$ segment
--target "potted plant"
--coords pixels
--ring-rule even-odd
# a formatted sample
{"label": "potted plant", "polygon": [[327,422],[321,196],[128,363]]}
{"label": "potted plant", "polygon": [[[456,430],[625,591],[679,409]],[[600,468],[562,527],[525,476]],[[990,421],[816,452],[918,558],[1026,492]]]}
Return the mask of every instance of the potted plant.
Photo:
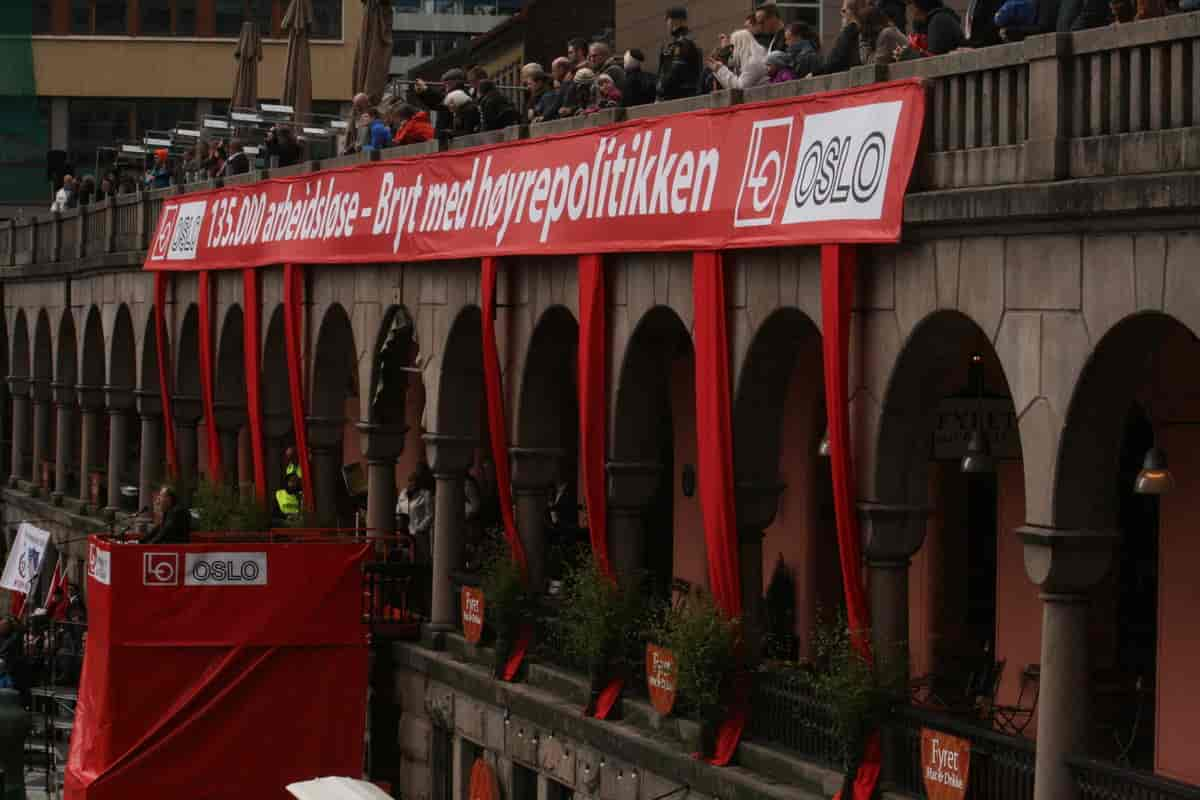
{"label": "potted plant", "polygon": [[522,568],[512,557],[506,545],[499,545],[485,560],[481,584],[484,595],[486,611],[485,624],[495,634],[495,656],[494,675],[501,678],[510,655],[522,621],[530,614],[530,601]]}
{"label": "potted plant", "polygon": [[818,702],[828,710],[832,733],[841,746],[845,772],[843,792],[850,790],[870,732],[881,724],[895,703],[903,697],[903,668],[908,656],[905,648],[899,648],[891,655],[875,654],[874,663],[856,647],[859,640],[870,640],[869,631],[851,631],[844,613],[828,624],[819,618],[811,640],[813,659],[812,668],[803,674]]}
{"label": "potted plant", "polygon": [[586,712],[592,713],[600,694],[611,679],[623,674],[628,662],[628,633],[641,615],[639,592],[626,590],[602,572],[591,553],[587,553],[565,572],[561,593],[560,628],[560,644],[571,659],[586,666],[589,675],[591,694]]}
{"label": "potted plant", "polygon": [[243,496],[233,488],[223,483],[214,483],[205,481],[200,483],[192,499],[192,506],[196,520],[195,529],[199,531],[218,532],[226,531],[237,532],[265,532],[271,527],[270,513],[256,498]]}
{"label": "potted plant", "polygon": [[667,610],[651,630],[652,639],[673,653],[677,662],[676,679],[678,694],[700,724],[696,751],[703,755],[711,755],[715,743],[716,729],[725,712],[724,697],[728,682],[737,666],[737,650],[740,637],[740,620],[726,618],[707,593],[697,592],[687,596]]}

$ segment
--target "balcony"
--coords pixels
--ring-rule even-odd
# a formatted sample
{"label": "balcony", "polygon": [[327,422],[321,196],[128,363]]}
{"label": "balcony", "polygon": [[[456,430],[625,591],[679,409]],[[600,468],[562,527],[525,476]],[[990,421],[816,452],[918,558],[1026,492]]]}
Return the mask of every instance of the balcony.
{"label": "balcony", "polygon": [[[478,134],[443,143],[384,150],[383,159],[527,138],[641,118],[860,86],[893,79],[918,78],[927,82],[929,102],[924,140],[906,205],[907,223],[973,221],[977,219],[1185,207],[1192,203],[1191,175],[1158,176],[1200,168],[1200,85],[1193,80],[1189,65],[1200,59],[1200,12],[1068,34],[1046,34],[1018,43],[883,66],[858,67],[847,72],[742,91],[731,91]],[[136,267],[154,228],[164,195],[214,187],[218,181],[121,197],[83,209],[0,225],[0,267],[60,264]],[[369,156],[362,154],[288,167],[287,175],[362,162]],[[1127,177],[1120,187],[1054,183],[1070,179]],[[271,176],[264,171],[239,178],[240,183]],[[945,193],[957,189],[978,189],[975,193]],[[448,2],[438,8],[459,8],[459,2]]]}

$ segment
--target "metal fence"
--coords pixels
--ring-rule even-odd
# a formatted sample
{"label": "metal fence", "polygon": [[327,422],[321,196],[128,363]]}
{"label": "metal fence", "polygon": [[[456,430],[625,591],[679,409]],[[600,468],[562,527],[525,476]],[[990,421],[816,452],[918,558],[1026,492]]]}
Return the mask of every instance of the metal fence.
{"label": "metal fence", "polygon": [[834,732],[831,709],[817,698],[804,673],[798,670],[767,669],[755,673],[750,720],[750,734],[752,738],[793,751],[802,757],[840,770],[844,767],[842,747]]}
{"label": "metal fence", "polygon": [[1081,800],[1200,800],[1200,787],[1185,784],[1142,771],[1121,767],[1115,764],[1081,757],[1069,756],[1066,760],[1075,778]]}

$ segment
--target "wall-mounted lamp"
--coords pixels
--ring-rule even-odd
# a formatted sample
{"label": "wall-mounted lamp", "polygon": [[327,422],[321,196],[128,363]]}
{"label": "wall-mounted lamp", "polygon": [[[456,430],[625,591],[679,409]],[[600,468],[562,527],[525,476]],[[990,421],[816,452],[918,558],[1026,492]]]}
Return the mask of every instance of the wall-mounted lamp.
{"label": "wall-mounted lamp", "polygon": [[681,486],[683,495],[688,498],[694,497],[696,491],[697,481],[696,469],[694,465],[690,464],[685,464],[682,471]]}

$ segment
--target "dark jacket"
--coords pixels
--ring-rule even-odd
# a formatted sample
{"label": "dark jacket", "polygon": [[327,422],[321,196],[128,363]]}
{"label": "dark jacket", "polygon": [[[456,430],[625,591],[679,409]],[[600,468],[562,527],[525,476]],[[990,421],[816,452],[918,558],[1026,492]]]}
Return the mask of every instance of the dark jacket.
{"label": "dark jacket", "polygon": [[969,36],[965,36],[965,45],[974,48],[988,47],[1001,43],[998,26],[996,20],[996,15],[1003,4],[1003,0],[971,0],[967,10],[966,17],[967,23],[964,28],[964,36],[969,29]]}
{"label": "dark jacket", "polygon": [[757,34],[755,37],[756,41],[764,47],[768,53],[776,51],[786,51],[785,29],[782,28],[773,34],[765,33]]}
{"label": "dark jacket", "polygon": [[478,102],[481,124],[480,130],[485,131],[500,130],[511,125],[519,124],[520,120],[519,113],[508,98],[499,89],[493,88],[481,97]]}
{"label": "dark jacket", "polygon": [[813,70],[815,74],[829,74],[842,72],[859,65],[860,52],[859,41],[859,28],[856,22],[850,22],[841,29],[833,45],[820,65],[820,71]]}
{"label": "dark jacket", "polygon": [[811,73],[820,74],[822,59],[814,44],[808,40],[799,40],[789,47],[787,52],[792,71],[796,78],[802,78]]}
{"label": "dark jacket", "polygon": [[[1030,36],[1053,32],[1059,29],[1060,5],[1059,0],[1037,0],[1036,23],[1027,26],[1015,25],[1005,26],[1005,40],[1011,42],[1019,41]],[[1066,22],[1067,26],[1064,31],[1068,30],[1073,17]],[[1069,2],[1065,4],[1077,9],[1079,7]]]}
{"label": "dark jacket", "polygon": [[451,114],[452,120],[450,124],[450,135],[455,137],[473,134],[480,130],[481,122],[481,116],[479,108],[475,102],[471,101],[460,107],[457,113]]}
{"label": "dark jacket", "polygon": [[656,96],[656,84],[655,77],[639,67],[625,72],[625,84],[622,95],[622,103],[626,108],[655,102]]}
{"label": "dark jacket", "polygon": [[600,69],[600,73],[606,74],[612,79],[619,90],[624,91],[627,78],[623,63],[623,57],[612,56],[604,63]]}
{"label": "dark jacket", "polygon": [[143,544],[188,544],[190,540],[191,515],[189,509],[185,508],[178,503],[165,513],[160,524],[153,529],[142,541]]}
{"label": "dark jacket", "polygon": [[292,137],[283,137],[277,133],[270,137],[267,143],[267,151],[269,155],[277,157],[279,167],[286,167],[291,166],[299,162],[301,155],[299,143]]}
{"label": "dark jacket", "polygon": [[676,30],[671,40],[661,49],[657,85],[657,95],[659,99],[666,100],[695,96],[698,92],[703,60],[699,49],[690,37],[688,29],[684,27]]}
{"label": "dark jacket", "polygon": [[927,16],[926,23],[928,38],[928,49],[931,55],[939,55],[951,52],[963,46],[965,39],[958,15],[950,8],[944,6],[933,9]]}
{"label": "dark jacket", "polygon": [[551,121],[558,118],[558,110],[561,104],[561,90],[550,88],[538,96],[532,108],[533,112],[533,117],[542,121]]}
{"label": "dark jacket", "polygon": [[875,5],[888,16],[900,31],[907,33],[907,10],[906,3],[902,0],[876,0]]}
{"label": "dark jacket", "polygon": [[240,151],[229,158],[225,163],[223,173],[226,176],[233,176],[247,173],[250,169],[250,163],[249,158],[245,152]]}

